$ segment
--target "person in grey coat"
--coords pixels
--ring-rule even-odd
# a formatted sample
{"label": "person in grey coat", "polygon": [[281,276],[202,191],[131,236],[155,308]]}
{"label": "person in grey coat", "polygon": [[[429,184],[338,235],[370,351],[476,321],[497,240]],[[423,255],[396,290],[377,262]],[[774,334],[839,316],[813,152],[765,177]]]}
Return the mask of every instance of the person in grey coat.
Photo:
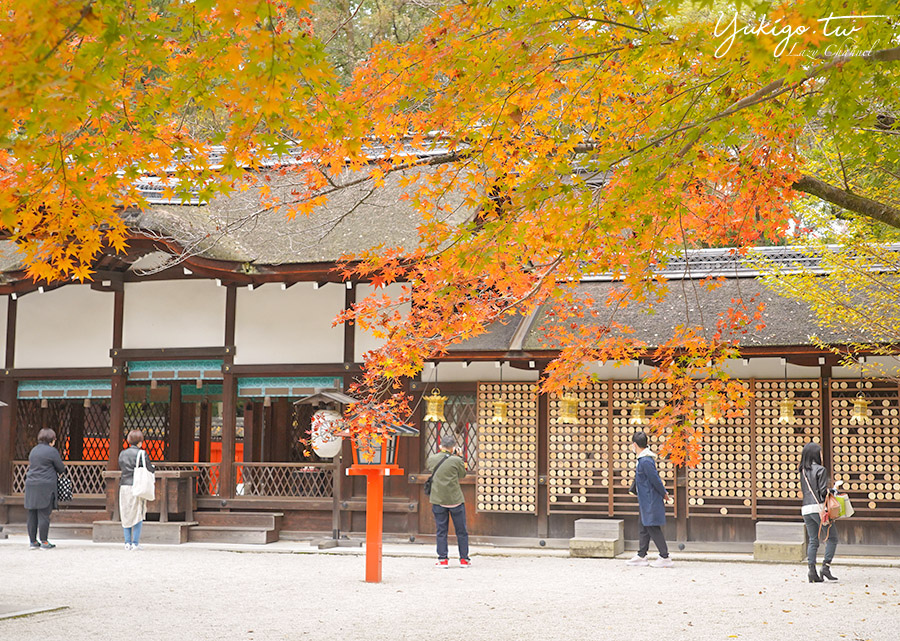
{"label": "person in grey coat", "polygon": [[48,541],[51,511],[58,508],[57,484],[59,475],[64,474],[66,470],[59,452],[55,447],[56,435],[53,429],[45,428],[38,432],[38,443],[29,453],[29,466],[26,474],[24,506],[27,512],[27,530],[30,541],[30,549],[51,549],[56,546]]}

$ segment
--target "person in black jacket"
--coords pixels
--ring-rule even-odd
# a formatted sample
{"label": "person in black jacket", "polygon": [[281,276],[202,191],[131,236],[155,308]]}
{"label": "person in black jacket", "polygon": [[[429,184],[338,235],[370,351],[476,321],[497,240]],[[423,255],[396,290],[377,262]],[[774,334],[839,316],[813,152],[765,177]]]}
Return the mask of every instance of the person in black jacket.
{"label": "person in black jacket", "polygon": [[30,541],[30,549],[51,549],[56,546],[48,541],[51,511],[58,508],[57,484],[59,475],[65,473],[65,468],[59,452],[55,447],[56,435],[52,429],[44,428],[38,432],[38,443],[29,453],[29,466],[26,474],[24,506],[27,511],[27,529]]}
{"label": "person in black jacket", "polygon": [[[830,572],[838,541],[837,527],[833,522],[822,529],[819,505],[823,503],[829,490],[829,474],[822,464],[822,450],[819,444],[811,442],[805,445],[802,451],[799,469],[802,492],[802,513],[808,536],[808,546],[807,557],[809,572],[809,582],[823,582],[826,578],[833,581],[838,579]],[[821,576],[816,569],[816,556],[819,546],[820,530],[823,534],[827,527],[827,538]]]}

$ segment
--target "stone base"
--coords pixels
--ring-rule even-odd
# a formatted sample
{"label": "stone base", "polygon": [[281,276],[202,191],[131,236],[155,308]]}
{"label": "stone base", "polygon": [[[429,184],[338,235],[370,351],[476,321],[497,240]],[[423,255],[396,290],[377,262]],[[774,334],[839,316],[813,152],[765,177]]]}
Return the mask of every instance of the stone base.
{"label": "stone base", "polygon": [[574,538],[569,540],[569,546],[570,556],[582,558],[613,558],[624,552],[624,540],[620,538],[618,539],[580,539]]}
{"label": "stone base", "polygon": [[761,561],[788,562],[800,562],[805,558],[806,546],[802,543],[756,541],[754,544],[754,560]]}
{"label": "stone base", "polygon": [[[196,521],[186,522],[163,522],[145,521],[143,525],[141,536],[141,543],[168,544],[182,544],[188,541],[190,528],[197,525]],[[93,542],[124,542],[121,521],[94,521],[93,526]]]}

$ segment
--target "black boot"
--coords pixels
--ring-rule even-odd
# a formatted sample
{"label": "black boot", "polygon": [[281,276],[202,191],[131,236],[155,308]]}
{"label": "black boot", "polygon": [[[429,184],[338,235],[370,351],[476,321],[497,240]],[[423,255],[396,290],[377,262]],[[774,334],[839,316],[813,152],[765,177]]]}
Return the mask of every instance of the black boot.
{"label": "black boot", "polygon": [[831,573],[830,564],[827,563],[822,565],[821,575],[823,579],[827,579],[831,581],[837,581],[838,579]]}
{"label": "black boot", "polygon": [[808,578],[809,582],[823,582],[824,580],[817,572],[815,565],[810,565],[809,568]]}

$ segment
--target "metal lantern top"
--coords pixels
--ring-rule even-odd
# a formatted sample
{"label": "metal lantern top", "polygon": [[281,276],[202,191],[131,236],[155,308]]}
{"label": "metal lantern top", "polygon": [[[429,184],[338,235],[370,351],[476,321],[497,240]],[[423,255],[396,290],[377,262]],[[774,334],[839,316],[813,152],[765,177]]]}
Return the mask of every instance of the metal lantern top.
{"label": "metal lantern top", "polygon": [[406,426],[394,426],[378,432],[370,432],[355,434],[352,439],[353,466],[365,468],[378,467],[396,467],[397,442],[399,436],[412,435],[418,435],[418,429]]}
{"label": "metal lantern top", "polygon": [[576,397],[568,394],[560,397],[559,401],[560,405],[558,422],[562,424],[578,424],[578,413],[579,399]]}
{"label": "metal lantern top", "polygon": [[426,414],[423,420],[426,422],[445,422],[444,409],[444,404],[448,397],[441,395],[439,388],[433,388],[430,396],[425,396],[424,399],[426,402]]}
{"label": "metal lantern top", "polygon": [[852,401],[853,405],[849,422],[851,424],[868,424],[872,422],[872,418],[870,417],[868,408],[871,402],[864,397],[861,392]]}
{"label": "metal lantern top", "polygon": [[779,403],[779,413],[778,422],[782,424],[795,424],[795,416],[794,412],[795,406],[795,400],[784,396]]}
{"label": "metal lantern top", "polygon": [[500,400],[493,403],[493,415],[491,419],[491,423],[506,423],[508,414],[508,402]]}
{"label": "metal lantern top", "polygon": [[644,425],[648,423],[646,412],[647,404],[638,400],[631,403],[630,406],[630,417],[628,423],[631,425]]}

